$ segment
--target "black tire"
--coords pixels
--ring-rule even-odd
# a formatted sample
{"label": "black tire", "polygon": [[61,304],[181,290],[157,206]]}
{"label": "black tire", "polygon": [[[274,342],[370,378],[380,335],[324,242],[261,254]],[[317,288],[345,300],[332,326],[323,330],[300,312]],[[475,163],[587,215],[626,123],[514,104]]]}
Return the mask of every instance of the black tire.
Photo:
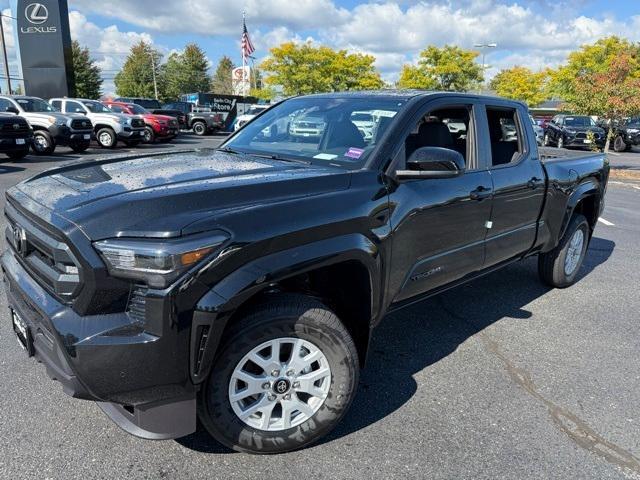
{"label": "black tire", "polygon": [[144,143],[152,144],[156,141],[156,137],[155,133],[151,127],[147,126],[146,128],[145,126],[144,139]]}
{"label": "black tire", "polygon": [[[581,214],[577,214],[572,217],[566,230],[558,245],[552,250],[546,253],[543,253],[538,256],[538,269],[539,275],[542,281],[551,286],[557,288],[565,288],[575,283],[577,275],[581,267],[589,244],[590,236],[590,227],[585,217]],[[571,272],[567,273],[565,267],[565,263],[569,250],[570,242],[574,235],[580,229],[583,234],[583,243],[577,265]]]}
{"label": "black tire", "polygon": [[34,139],[32,143],[32,149],[36,155],[51,155],[55,150],[56,146],[55,141],[52,136],[48,131],[42,130],[38,130],[34,132]]}
{"label": "black tire", "polygon": [[108,127],[104,127],[99,129],[96,134],[96,139],[101,148],[106,148],[111,149],[116,147],[117,143],[117,137],[115,132],[112,128]]}
{"label": "black tire", "polygon": [[560,135],[557,140],[557,148],[561,148],[560,149],[564,148],[564,139],[562,135]]}
{"label": "black tire", "polygon": [[[216,440],[233,450],[259,454],[273,454],[295,450],[315,442],[335,427],[347,411],[356,393],[359,375],[358,355],[352,338],[337,316],[318,300],[307,296],[292,294],[283,294],[257,306],[232,325],[225,334],[212,368],[212,372],[199,393],[198,412],[201,423]],[[313,343],[325,355],[331,371],[328,395],[315,414],[299,425],[284,430],[270,431],[254,428],[243,422],[234,412],[228,396],[231,376],[237,365],[246,354],[264,342],[283,337],[299,338]]]}
{"label": "black tire", "polygon": [[200,136],[205,136],[207,133],[208,129],[206,123],[202,121],[195,121],[192,125],[193,132],[197,135]]}
{"label": "black tire", "polygon": [[28,155],[29,151],[28,147],[27,149],[17,151],[9,152],[6,153],[7,157],[12,160],[18,160],[22,159]]}
{"label": "black tire", "polygon": [[82,153],[84,152],[89,148],[90,144],[89,143],[85,144],[71,145],[72,150],[76,153]]}
{"label": "black tire", "polygon": [[619,135],[615,137],[613,144],[613,148],[615,152],[623,152],[627,150],[627,145],[622,137],[622,136]]}

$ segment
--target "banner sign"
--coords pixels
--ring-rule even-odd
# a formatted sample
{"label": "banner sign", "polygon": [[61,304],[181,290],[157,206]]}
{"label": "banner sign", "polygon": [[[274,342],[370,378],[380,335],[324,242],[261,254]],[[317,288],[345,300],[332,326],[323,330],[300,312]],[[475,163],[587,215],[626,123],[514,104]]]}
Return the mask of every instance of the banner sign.
{"label": "banner sign", "polygon": [[16,10],[12,13],[16,19],[18,48],[26,94],[44,98],[68,96],[74,94],[74,88],[70,33],[67,0],[41,0],[37,3],[30,0],[18,0],[13,2]]}
{"label": "banner sign", "polygon": [[250,84],[251,86],[250,77],[251,71],[249,65],[244,67],[238,67],[233,69],[232,73],[232,77],[233,91],[234,95],[243,96],[248,96],[250,93]]}

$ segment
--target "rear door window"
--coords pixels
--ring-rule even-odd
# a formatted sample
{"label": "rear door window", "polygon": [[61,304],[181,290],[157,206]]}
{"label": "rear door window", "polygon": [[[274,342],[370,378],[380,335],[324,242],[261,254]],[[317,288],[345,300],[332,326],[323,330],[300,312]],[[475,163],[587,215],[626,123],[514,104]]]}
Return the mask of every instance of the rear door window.
{"label": "rear door window", "polygon": [[491,150],[491,165],[494,167],[518,163],[522,157],[523,153],[524,137],[522,132],[517,110],[513,108],[487,106],[486,110],[489,130]]}

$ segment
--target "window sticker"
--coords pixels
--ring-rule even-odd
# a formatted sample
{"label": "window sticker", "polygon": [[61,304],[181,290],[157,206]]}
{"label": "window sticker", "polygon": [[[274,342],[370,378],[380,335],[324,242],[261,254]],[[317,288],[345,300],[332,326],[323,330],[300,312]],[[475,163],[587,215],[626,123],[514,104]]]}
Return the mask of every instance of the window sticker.
{"label": "window sticker", "polygon": [[346,153],[343,156],[355,159],[359,159],[365,151],[363,149],[354,147],[350,147]]}
{"label": "window sticker", "polygon": [[333,154],[321,153],[316,155],[312,158],[323,160],[332,160],[336,158],[337,158],[338,155]]}

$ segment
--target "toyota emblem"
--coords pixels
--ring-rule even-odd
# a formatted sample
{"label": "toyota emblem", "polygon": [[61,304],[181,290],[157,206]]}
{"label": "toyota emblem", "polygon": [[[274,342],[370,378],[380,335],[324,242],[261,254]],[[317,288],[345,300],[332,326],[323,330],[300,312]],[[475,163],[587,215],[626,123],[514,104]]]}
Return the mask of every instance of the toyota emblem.
{"label": "toyota emblem", "polygon": [[13,129],[15,130],[19,130],[20,128],[20,124],[16,123],[13,124]]}
{"label": "toyota emblem", "polygon": [[22,256],[26,255],[27,250],[27,246],[26,233],[24,229],[18,225],[14,225],[12,228],[13,240],[14,246],[17,252]]}

